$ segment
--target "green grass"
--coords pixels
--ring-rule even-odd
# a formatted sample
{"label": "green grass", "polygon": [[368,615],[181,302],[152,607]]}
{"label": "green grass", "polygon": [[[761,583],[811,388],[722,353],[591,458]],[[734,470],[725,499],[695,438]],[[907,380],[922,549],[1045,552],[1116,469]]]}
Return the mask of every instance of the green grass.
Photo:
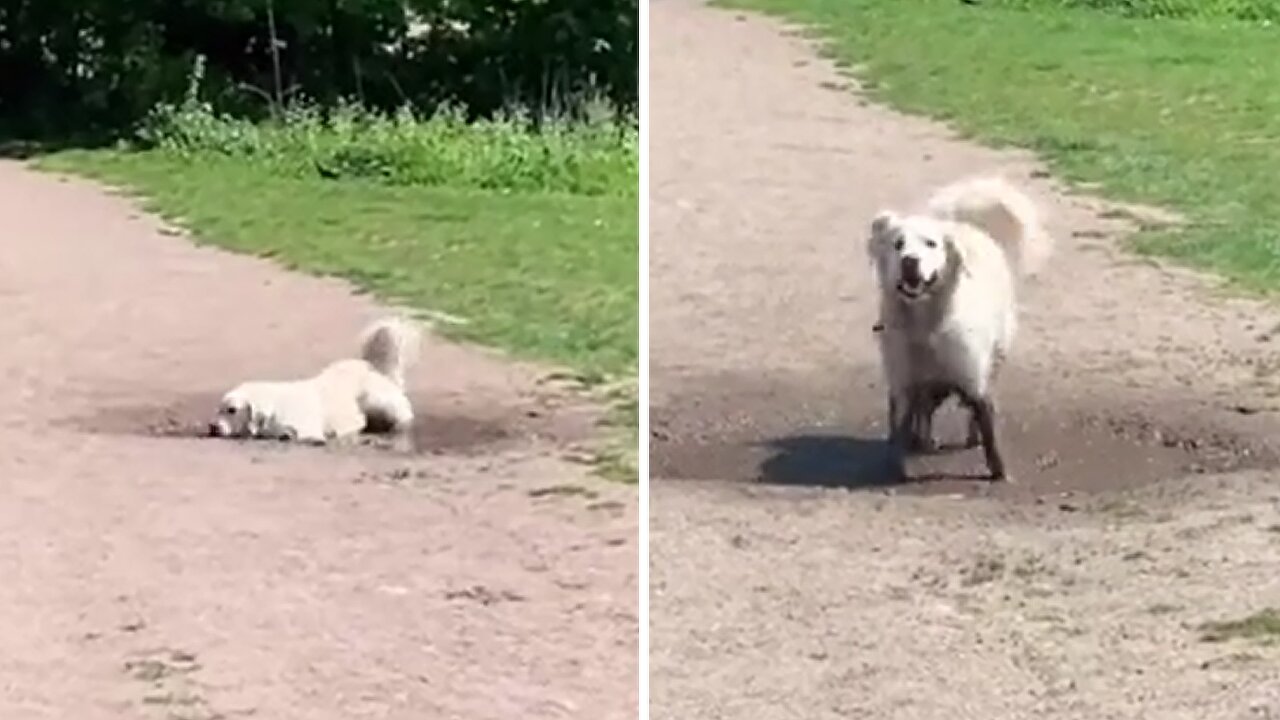
{"label": "green grass", "polygon": [[1205,623],[1200,627],[1201,639],[1207,642],[1222,642],[1235,639],[1243,639],[1269,643],[1273,643],[1280,639],[1280,611],[1273,609],[1265,609],[1241,619],[1235,620]]}
{"label": "green grass", "polygon": [[199,240],[252,255],[271,257],[286,266],[318,274],[343,277],[391,302],[458,315],[469,324],[441,328],[457,337],[502,347],[520,356],[568,365],[589,377],[635,377],[638,339],[638,208],[635,199],[558,193],[506,193],[486,190],[392,185],[370,180],[331,180],[275,174],[234,158],[207,156],[196,161],[161,151],[65,151],[39,160],[45,168],[85,175],[138,192],[150,208],[192,230]]}
{"label": "green grass", "polygon": [[217,114],[200,96],[204,62],[197,60],[181,103],[157,105],[132,139],[111,150],[74,150],[44,156],[38,161],[48,169],[85,175],[143,196],[148,208],[190,230],[198,240],[243,253],[272,258],[288,268],[345,278],[387,301],[463,321],[440,325],[440,330],[459,338],[499,346],[524,357],[563,364],[609,407],[605,423],[613,436],[596,451],[595,466],[605,476],[635,481],[638,434],[633,383],[638,370],[639,140],[637,124],[602,103],[587,103],[576,117],[534,119],[520,112],[469,123],[461,112],[445,110],[426,118],[407,110],[386,116],[347,103],[324,112],[304,101],[282,108],[264,123]]}
{"label": "green grass", "polygon": [[614,385],[605,390],[603,399],[611,409],[605,424],[618,431],[616,438],[598,449],[593,460],[602,476],[629,483],[638,483],[639,421],[638,387],[634,381]]}
{"label": "green grass", "polygon": [[1280,20],[1280,4],[1273,0],[983,0],[989,4],[1036,10],[1074,8],[1090,8],[1132,17],[1153,18],[1231,18],[1243,20]]}
{"label": "green grass", "polygon": [[872,96],[902,109],[944,120],[962,133],[995,146],[1012,145],[1036,150],[1056,173],[1070,181],[1095,183],[1106,197],[1171,207],[1189,219],[1182,227],[1141,231],[1132,241],[1136,249],[1214,270],[1252,290],[1273,291],[1280,286],[1280,113],[1280,61],[1274,28],[1227,19],[1141,20],[1093,10],[1050,7],[1060,4],[1045,0],[1033,10],[1013,9],[986,2],[971,6],[952,0],[729,0],[733,7],[765,11],[816,27],[832,57],[857,70]]}
{"label": "green grass", "polygon": [[285,109],[278,121],[257,123],[218,114],[193,96],[180,105],[161,105],[152,112],[138,134],[142,146],[189,159],[231,158],[264,171],[300,178],[365,179],[391,184],[634,197],[638,195],[639,143],[635,123],[618,120],[615,112],[601,104],[586,118],[572,121],[549,119],[536,126],[528,116],[514,113],[502,118],[467,122],[461,113],[447,110],[423,119],[406,110],[392,116],[376,114],[351,105],[340,106],[327,116],[311,105],[298,104]]}

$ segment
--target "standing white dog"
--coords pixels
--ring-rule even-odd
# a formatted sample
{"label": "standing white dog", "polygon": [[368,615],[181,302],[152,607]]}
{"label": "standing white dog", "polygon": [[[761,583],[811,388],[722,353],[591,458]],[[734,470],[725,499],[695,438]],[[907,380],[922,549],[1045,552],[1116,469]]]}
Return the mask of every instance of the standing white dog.
{"label": "standing white dog", "polygon": [[393,318],[379,321],[367,328],[361,337],[361,358],[336,361],[311,378],[293,381],[260,381],[243,383],[224,395],[216,416],[209,426],[209,434],[216,437],[262,438],[318,443],[354,436],[367,428],[385,429],[397,434],[406,432],[414,420],[413,408],[405,392],[404,373],[417,359],[420,337],[417,327],[406,320]]}
{"label": "standing white dog", "polygon": [[1016,332],[1016,280],[1031,273],[1049,256],[1053,244],[1031,199],[1000,178],[970,178],[937,190],[924,213],[905,215],[884,211],[873,220],[867,249],[873,261],[881,290],[880,321],[876,326],[889,393],[890,438],[900,463],[907,450],[933,446],[930,418],[945,398],[955,393],[971,412],[970,444],[981,442],[992,479],[1004,479],[1007,470],[995,434],[995,409],[990,389]]}

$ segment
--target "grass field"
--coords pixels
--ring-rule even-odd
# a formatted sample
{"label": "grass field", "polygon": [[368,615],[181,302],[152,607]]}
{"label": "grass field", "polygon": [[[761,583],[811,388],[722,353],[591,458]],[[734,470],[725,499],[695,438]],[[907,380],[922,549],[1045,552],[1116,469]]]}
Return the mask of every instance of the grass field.
{"label": "grass field", "polygon": [[148,208],[191,230],[198,240],[243,253],[272,258],[285,266],[316,274],[342,277],[387,301],[463,321],[438,324],[447,335],[504,348],[517,356],[564,365],[589,386],[601,383],[610,437],[597,451],[597,467],[606,476],[635,482],[637,433],[635,382],[638,369],[638,134],[635,127],[607,113],[570,122],[533,123],[519,116],[468,124],[455,112],[421,119],[404,112],[388,118],[345,106],[326,118],[306,107],[291,108],[276,122],[256,124],[217,115],[198,99],[198,75],[184,103],[155,110],[135,141],[112,149],[62,151],[38,159],[44,168],[88,176],[139,194]]}
{"label": "grass field", "polygon": [[[1046,0],[994,0],[971,5],[952,0],[729,0],[723,4],[779,15],[815,28],[830,55],[855,71],[872,96],[905,110],[945,120],[958,131],[992,145],[1013,145],[1036,150],[1056,173],[1070,181],[1095,183],[1105,197],[1171,207],[1189,219],[1185,227],[1141,232],[1132,240],[1136,248],[1216,271],[1250,289],[1270,292],[1280,287],[1280,188],[1275,168],[1280,165],[1280,58],[1274,27],[1234,19],[1227,14],[1181,19],[1152,19],[1069,6],[1087,3]],[[1156,1],[1109,5],[1156,6]],[[1242,3],[1205,3],[1201,9]]]}
{"label": "grass field", "polygon": [[232,250],[273,258],[288,266],[314,273],[344,277],[386,299],[462,317],[468,324],[442,328],[463,338],[505,348],[522,356],[563,363],[588,374],[631,375],[635,372],[638,336],[638,210],[634,199],[539,193],[527,194],[430,187],[405,187],[358,180],[335,181],[277,176],[231,159],[192,162],[157,152],[71,151],[46,157],[40,162],[47,168],[78,173],[139,191],[152,208],[192,229],[200,239]]}
{"label": "grass field", "polygon": [[[200,241],[248,254],[269,257],[288,267],[316,274],[342,277],[390,302],[453,316],[466,322],[437,326],[448,335],[505,349],[520,357],[566,365],[588,384],[609,382],[603,399],[609,406],[610,439],[598,450],[598,468],[606,477],[636,481],[634,391],[638,346],[638,210],[635,187],[620,188],[615,177],[603,192],[515,191],[505,186],[502,163],[474,172],[462,186],[345,174],[337,180],[297,171],[299,162],[274,164],[229,153],[188,148],[139,150],[71,150],[44,156],[38,161],[44,168],[91,177],[138,193],[152,210],[189,228]],[[552,184],[566,176],[552,175]]]}

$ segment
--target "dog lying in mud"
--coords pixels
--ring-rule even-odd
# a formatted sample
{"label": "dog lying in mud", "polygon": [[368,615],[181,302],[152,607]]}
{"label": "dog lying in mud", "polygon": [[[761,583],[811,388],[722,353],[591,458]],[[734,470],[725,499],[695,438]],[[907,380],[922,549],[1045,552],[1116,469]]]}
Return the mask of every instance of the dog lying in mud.
{"label": "dog lying in mud", "polygon": [[412,425],[414,413],[405,391],[405,372],[416,360],[420,342],[419,330],[407,320],[391,318],[373,323],[362,333],[360,358],[338,359],[312,378],[290,381],[249,381],[234,388],[223,396],[215,417],[208,427],[209,435],[215,437],[285,440],[316,444],[353,437],[367,429],[377,429],[403,437]]}
{"label": "dog lying in mud", "polygon": [[1053,244],[1031,199],[1001,178],[971,178],[940,188],[930,199],[924,212],[904,215],[885,210],[874,217],[867,245],[880,288],[880,320],[876,326],[889,397],[889,431],[899,473],[905,473],[903,462],[908,452],[934,449],[932,418],[942,403],[954,395],[970,412],[968,446],[982,445],[990,476],[998,481],[1008,475],[996,435],[996,411],[991,390],[1016,331],[1018,280],[1032,273],[1050,254]]}

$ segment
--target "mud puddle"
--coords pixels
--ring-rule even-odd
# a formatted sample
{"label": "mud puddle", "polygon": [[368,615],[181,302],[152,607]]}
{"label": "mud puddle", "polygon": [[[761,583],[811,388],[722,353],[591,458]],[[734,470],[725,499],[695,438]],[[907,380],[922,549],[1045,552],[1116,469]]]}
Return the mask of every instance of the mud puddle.
{"label": "mud puddle", "polygon": [[750,387],[713,381],[670,405],[653,407],[650,452],[652,477],[667,479],[725,479],[781,485],[848,488],[897,493],[988,495],[1029,500],[1064,495],[1124,490],[1194,473],[1208,474],[1277,464],[1276,454],[1249,439],[1197,423],[1193,417],[1151,417],[1127,407],[1047,407],[1018,401],[1019,394],[1007,390],[1000,423],[1002,447],[1013,482],[989,482],[981,449],[961,449],[966,414],[949,404],[939,415],[935,428],[943,450],[909,460],[907,482],[893,479],[879,390],[821,392],[818,388],[787,383]]}
{"label": "mud puddle", "polygon": [[[530,437],[560,437],[577,432],[556,415],[515,408],[489,409],[492,413],[467,412],[465,408],[442,408],[426,399],[414,398],[415,407],[433,409],[419,412],[408,443],[398,442],[372,428],[361,436],[356,447],[420,454],[440,454],[465,455],[495,452]],[[70,420],[67,424],[82,432],[109,435],[129,435],[163,438],[208,439],[208,424],[220,398],[215,395],[191,395],[155,405],[111,405],[91,415]],[[257,447],[266,443],[254,441]],[[277,443],[283,448],[289,444]]]}

